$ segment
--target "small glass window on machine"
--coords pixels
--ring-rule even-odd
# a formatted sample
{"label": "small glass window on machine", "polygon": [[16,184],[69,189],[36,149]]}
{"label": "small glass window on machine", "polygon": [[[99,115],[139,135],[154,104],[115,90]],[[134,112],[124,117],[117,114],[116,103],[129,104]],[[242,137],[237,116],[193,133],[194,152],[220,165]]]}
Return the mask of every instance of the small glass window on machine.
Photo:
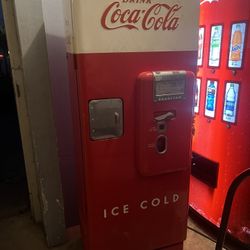
{"label": "small glass window on machine", "polygon": [[167,72],[163,72],[159,73],[155,72],[154,75],[154,101],[157,102],[161,101],[178,100],[183,99],[185,95],[185,72],[175,72],[177,73],[171,72],[172,73]]}

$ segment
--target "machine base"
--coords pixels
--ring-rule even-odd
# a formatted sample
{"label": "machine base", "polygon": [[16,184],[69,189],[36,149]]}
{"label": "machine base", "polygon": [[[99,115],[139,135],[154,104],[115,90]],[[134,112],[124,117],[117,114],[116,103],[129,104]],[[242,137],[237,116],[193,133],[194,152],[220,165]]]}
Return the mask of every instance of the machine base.
{"label": "machine base", "polygon": [[170,246],[158,249],[155,250],[183,250],[183,242],[181,243]]}
{"label": "machine base", "polygon": [[[189,208],[189,214],[190,218],[194,220],[197,224],[198,225],[213,237],[215,238],[215,241],[218,233],[219,228],[204,217],[200,214],[193,208],[190,205]],[[245,250],[243,249],[249,249],[250,246],[247,244],[245,244],[236,238],[231,235],[232,234],[227,233],[226,236],[225,245],[233,248]]]}

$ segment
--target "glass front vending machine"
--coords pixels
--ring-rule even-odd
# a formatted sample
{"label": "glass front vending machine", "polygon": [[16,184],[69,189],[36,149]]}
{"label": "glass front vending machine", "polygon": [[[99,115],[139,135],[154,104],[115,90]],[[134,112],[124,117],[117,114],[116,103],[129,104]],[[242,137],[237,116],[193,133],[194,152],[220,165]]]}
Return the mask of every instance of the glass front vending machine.
{"label": "glass front vending machine", "polygon": [[[190,196],[190,206],[206,219],[214,225],[219,226],[221,221],[222,211],[227,191],[234,178],[244,170],[250,167],[250,111],[250,71],[250,35],[249,31],[250,5],[250,0],[219,0],[215,1],[200,1],[200,20],[198,50],[198,70],[196,82],[195,103],[195,133],[193,139],[193,159]],[[228,231],[231,235],[246,244],[250,244],[250,180],[246,180],[236,193],[229,220]]]}

